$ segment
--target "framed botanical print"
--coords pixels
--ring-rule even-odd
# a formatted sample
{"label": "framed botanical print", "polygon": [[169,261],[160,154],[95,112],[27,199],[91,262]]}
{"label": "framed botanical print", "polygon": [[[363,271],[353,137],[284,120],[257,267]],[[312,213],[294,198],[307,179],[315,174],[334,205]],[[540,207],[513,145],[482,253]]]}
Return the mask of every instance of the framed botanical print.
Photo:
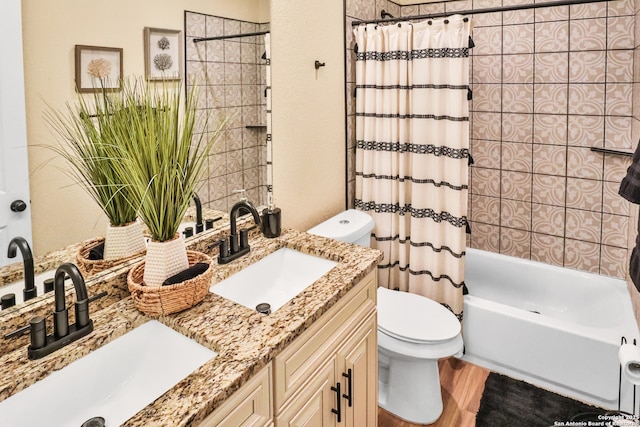
{"label": "framed botanical print", "polygon": [[121,90],[121,81],[123,74],[123,48],[117,48],[81,45],[75,45],[75,79],[78,92],[95,92],[101,90]]}
{"label": "framed botanical print", "polygon": [[182,47],[181,38],[182,32],[178,30],[173,30],[145,27],[144,29],[145,73],[148,80],[181,80],[182,58]]}

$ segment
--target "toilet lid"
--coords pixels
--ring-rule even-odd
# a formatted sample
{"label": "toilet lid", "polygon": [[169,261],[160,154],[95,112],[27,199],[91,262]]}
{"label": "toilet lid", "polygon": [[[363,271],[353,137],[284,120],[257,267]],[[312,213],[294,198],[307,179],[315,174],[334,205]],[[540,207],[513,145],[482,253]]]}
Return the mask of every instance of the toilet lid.
{"label": "toilet lid", "polygon": [[461,329],[460,323],[453,313],[437,302],[428,298],[412,293],[390,290],[380,286],[377,291],[378,303],[378,327],[383,333],[404,341],[420,343],[446,341],[454,338],[460,333]]}

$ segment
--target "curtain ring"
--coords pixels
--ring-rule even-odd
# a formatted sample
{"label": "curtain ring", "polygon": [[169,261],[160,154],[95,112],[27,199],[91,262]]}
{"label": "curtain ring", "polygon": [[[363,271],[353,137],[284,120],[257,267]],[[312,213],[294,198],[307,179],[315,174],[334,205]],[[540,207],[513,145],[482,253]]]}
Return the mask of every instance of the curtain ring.
{"label": "curtain ring", "polygon": [[428,25],[432,25],[432,21],[430,20],[426,23],[428,23]]}
{"label": "curtain ring", "polygon": [[397,25],[400,29],[401,27],[401,23],[398,23]]}
{"label": "curtain ring", "polygon": [[463,19],[463,23],[464,21],[465,23],[469,21],[468,17],[464,17]]}
{"label": "curtain ring", "polygon": [[444,24],[448,24],[449,22],[448,18],[447,20],[446,18],[444,21]]}

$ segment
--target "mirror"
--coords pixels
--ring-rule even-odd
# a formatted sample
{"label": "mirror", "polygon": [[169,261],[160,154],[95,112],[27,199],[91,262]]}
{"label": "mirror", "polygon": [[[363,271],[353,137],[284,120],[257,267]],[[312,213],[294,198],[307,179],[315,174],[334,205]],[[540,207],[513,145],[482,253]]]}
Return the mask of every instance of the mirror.
{"label": "mirror", "polygon": [[[22,0],[22,21],[30,190],[34,256],[38,257],[92,237],[103,235],[108,222],[93,200],[64,173],[66,164],[45,147],[57,143],[43,120],[45,109],[66,110],[65,103],[76,100],[74,76],[74,46],[80,44],[123,49],[123,75],[144,75],[144,56],[143,29],[147,27],[181,30],[185,41],[193,31],[185,26],[187,13],[201,15],[206,29],[207,17],[215,17],[222,22],[224,32],[262,27],[270,20],[270,0],[189,0],[177,3],[165,2],[160,6],[153,0],[133,2],[118,0],[98,15],[91,4],[72,2],[34,2]],[[258,116],[266,115],[266,100],[257,96],[267,84],[261,75],[267,64],[262,60],[259,78],[257,62],[253,64],[256,70],[254,88],[249,90],[250,82],[241,80],[239,84],[210,85],[202,95],[203,109],[213,105],[222,113],[236,113],[230,128],[217,145],[209,160],[209,174],[198,191],[203,207],[228,212],[229,206],[239,198],[233,191],[242,188],[247,189],[247,197],[258,205],[265,204],[268,185],[266,181],[266,119],[259,121]],[[220,63],[213,60],[190,60],[188,56],[194,50],[186,48],[183,75],[189,83],[189,75],[193,75],[193,67],[202,67],[213,76],[220,70]],[[259,41],[256,37],[251,48],[248,39],[237,42],[240,54],[253,50],[257,56]],[[234,77],[232,70],[246,71],[252,65],[241,56],[239,62],[229,63],[230,77]],[[255,104],[222,104],[218,102],[239,94]],[[204,43],[205,53],[213,51],[213,44]],[[22,258],[18,256],[15,268],[22,269]],[[235,169],[231,165],[241,165],[243,169]],[[209,18],[209,26],[216,20]],[[246,128],[253,125],[261,126],[257,128]]]}

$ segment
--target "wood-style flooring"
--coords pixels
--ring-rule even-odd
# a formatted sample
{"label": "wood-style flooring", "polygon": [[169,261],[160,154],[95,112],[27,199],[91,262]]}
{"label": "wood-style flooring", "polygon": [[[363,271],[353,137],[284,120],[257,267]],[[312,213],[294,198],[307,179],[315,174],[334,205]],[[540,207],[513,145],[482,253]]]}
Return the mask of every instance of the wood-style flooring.
{"label": "wood-style flooring", "polygon": [[[429,426],[436,427],[475,427],[475,421],[485,384],[489,371],[481,367],[453,358],[439,361],[440,374],[443,402],[443,412],[439,419]],[[379,408],[378,413],[378,427],[412,427],[420,425],[407,422],[396,417],[383,409]]]}

